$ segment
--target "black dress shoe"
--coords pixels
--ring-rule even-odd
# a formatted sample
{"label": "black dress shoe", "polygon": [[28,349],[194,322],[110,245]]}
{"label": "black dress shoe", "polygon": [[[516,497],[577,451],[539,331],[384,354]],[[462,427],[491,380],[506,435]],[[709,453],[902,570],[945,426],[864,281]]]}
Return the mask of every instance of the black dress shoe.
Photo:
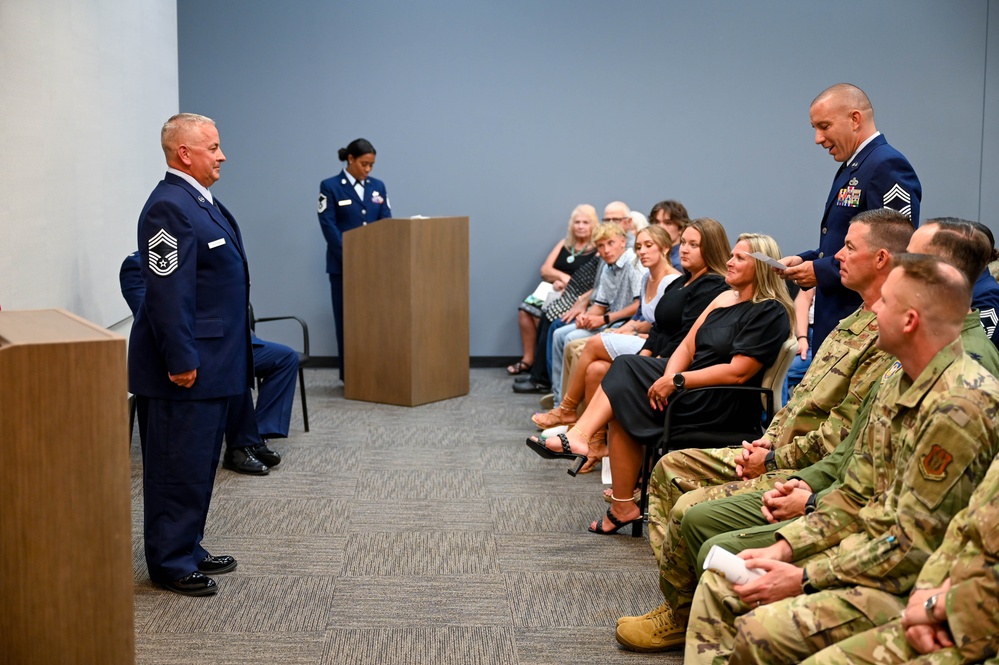
{"label": "black dress shoe", "polygon": [[273,468],[280,464],[282,459],[280,454],[268,448],[266,440],[262,444],[250,447],[255,457],[267,466]]}
{"label": "black dress shoe", "polygon": [[199,563],[198,568],[199,572],[209,574],[220,574],[229,572],[233,570],[237,567],[237,562],[234,557],[226,555],[220,556],[215,556],[209,555]]}
{"label": "black dress shoe", "polygon": [[251,447],[227,449],[223,459],[223,468],[235,471],[239,473],[253,475],[267,475],[269,471],[268,467],[255,456]]}
{"label": "black dress shoe", "polygon": [[532,393],[545,394],[551,391],[551,387],[552,386],[531,381],[526,383],[513,383],[513,391],[517,393]]}
{"label": "black dress shoe", "polygon": [[203,596],[215,594],[218,589],[217,583],[211,578],[197,571],[175,581],[167,583],[161,583],[162,587],[170,591],[180,594],[190,596]]}

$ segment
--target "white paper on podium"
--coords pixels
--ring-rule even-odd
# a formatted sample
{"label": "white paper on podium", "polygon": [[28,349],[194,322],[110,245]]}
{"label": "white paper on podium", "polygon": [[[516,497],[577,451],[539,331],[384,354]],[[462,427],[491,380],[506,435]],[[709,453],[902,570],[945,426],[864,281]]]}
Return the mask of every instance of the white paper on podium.
{"label": "white paper on podium", "polygon": [[756,569],[749,569],[741,558],[716,545],[712,545],[706,557],[703,566],[703,570],[712,570],[724,575],[728,581],[734,584],[745,584],[763,575],[763,571]]}

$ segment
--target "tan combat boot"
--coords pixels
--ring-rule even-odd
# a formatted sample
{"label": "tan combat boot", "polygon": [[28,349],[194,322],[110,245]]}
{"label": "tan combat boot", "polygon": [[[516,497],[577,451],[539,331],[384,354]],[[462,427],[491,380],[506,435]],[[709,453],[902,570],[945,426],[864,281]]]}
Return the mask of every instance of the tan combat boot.
{"label": "tan combat boot", "polygon": [[657,652],[684,645],[686,626],[678,623],[675,619],[673,611],[667,602],[643,617],[638,617],[630,621],[624,621],[625,617],[619,623],[616,630],[616,639],[626,649],[638,652]]}

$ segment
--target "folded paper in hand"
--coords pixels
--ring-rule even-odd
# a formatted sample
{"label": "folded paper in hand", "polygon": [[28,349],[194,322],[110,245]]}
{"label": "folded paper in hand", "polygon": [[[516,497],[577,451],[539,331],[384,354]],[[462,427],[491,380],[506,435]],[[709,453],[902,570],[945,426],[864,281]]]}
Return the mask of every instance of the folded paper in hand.
{"label": "folded paper in hand", "polygon": [[763,575],[763,570],[747,568],[744,560],[722,548],[714,544],[710,549],[703,565],[704,570],[712,570],[724,575],[728,581],[734,584],[745,584]]}
{"label": "folded paper in hand", "polygon": [[749,254],[752,258],[765,263],[778,270],[783,271],[787,269],[787,266],[767,255],[761,252],[754,252]]}

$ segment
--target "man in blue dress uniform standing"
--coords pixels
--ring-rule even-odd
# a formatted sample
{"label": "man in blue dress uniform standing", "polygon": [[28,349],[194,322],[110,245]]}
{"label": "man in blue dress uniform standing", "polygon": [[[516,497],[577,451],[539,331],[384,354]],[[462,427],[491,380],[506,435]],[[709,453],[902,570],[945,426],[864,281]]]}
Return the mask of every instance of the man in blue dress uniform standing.
{"label": "man in blue dress uniform standing", "polygon": [[144,525],[145,556],[151,580],[171,591],[187,595],[208,595],[216,593],[218,584],[206,574],[233,571],[237,562],[230,556],[213,556],[201,545],[230,402],[245,394],[253,379],[248,317],[249,287],[248,268],[240,232],[232,215],[207,189],[219,179],[223,155],[214,121],[200,115],[180,114],[169,119],[162,128],[161,141],[169,169],[148,199],[138,221],[138,243],[145,294],[131,329],[128,361],[130,390],[136,397],[143,461]]}
{"label": "man in blue dress uniform standing", "polygon": [[839,264],[833,257],[843,246],[850,220],[862,211],[884,207],[895,209],[910,218],[914,227],[918,225],[921,185],[908,160],[890,145],[876,128],[871,101],[861,89],[851,84],[841,83],[832,86],[818,95],[810,106],[810,121],[815,130],[815,143],[825,148],[834,159],[842,164],[834,180],[825,206],[818,249],[787,257],[782,260],[788,267],[783,276],[804,288],[816,287],[812,348],[817,348],[840,320],[854,311],[861,303],[858,293],[844,287],[840,281]]}

